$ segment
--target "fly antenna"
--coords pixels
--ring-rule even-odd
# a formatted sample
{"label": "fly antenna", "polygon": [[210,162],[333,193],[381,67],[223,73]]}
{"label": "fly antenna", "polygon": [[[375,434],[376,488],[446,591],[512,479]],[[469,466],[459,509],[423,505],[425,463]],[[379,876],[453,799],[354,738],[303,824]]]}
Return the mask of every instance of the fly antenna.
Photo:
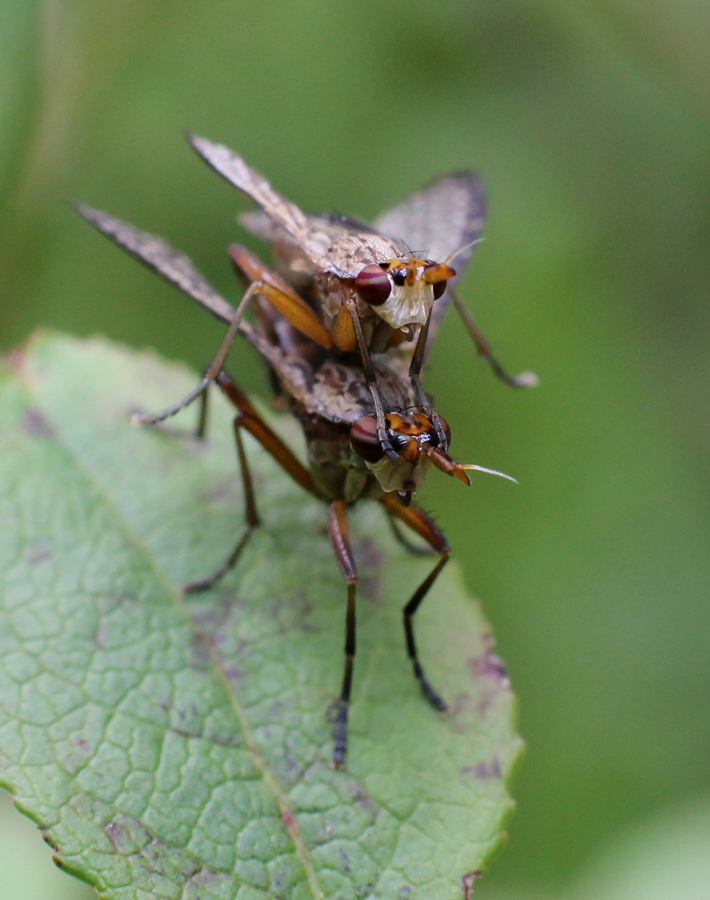
{"label": "fly antenna", "polygon": [[479,237],[464,245],[451,254],[444,260],[444,265],[448,264],[457,256],[485,240],[483,237]]}

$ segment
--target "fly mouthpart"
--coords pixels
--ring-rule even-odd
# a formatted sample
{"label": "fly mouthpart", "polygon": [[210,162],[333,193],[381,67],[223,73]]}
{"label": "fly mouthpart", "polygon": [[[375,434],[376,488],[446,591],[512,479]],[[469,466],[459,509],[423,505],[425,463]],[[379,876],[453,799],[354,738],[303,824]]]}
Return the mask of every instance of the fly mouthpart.
{"label": "fly mouthpart", "polygon": [[457,478],[466,485],[470,485],[470,479],[464,470],[466,467],[462,466],[450,457],[447,452],[435,447],[431,446],[426,450],[427,454],[435,466],[446,474],[451,475]]}
{"label": "fly mouthpart", "polygon": [[473,464],[465,464],[460,466],[461,469],[478,471],[504,478],[514,483],[519,484],[519,482],[513,477],[499,471]]}

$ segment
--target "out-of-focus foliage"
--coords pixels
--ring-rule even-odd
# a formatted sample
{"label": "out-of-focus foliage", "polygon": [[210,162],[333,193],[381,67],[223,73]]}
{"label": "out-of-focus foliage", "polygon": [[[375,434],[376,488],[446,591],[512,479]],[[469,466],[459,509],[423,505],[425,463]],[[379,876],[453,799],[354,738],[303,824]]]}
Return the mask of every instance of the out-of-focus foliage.
{"label": "out-of-focus foliage", "polygon": [[[521,727],[529,746],[516,791],[519,803],[508,846],[476,897],[545,893],[569,882],[600,847],[659,808],[707,790],[710,741],[710,576],[707,449],[710,202],[710,118],[706,2],[517,0],[377,2],[163,2],[64,0],[41,4],[0,1],[0,228],[0,325],[3,344],[11,347],[40,323],[84,334],[98,331],[202,366],[217,345],[220,327],[85,227],[61,202],[70,194],[161,234],[191,254],[220,289],[233,290],[223,247],[244,236],[233,221],[240,199],[190,153],[179,134],[185,126],[233,146],[303,208],[342,211],[368,218],[436,174],[471,166],[483,172],[490,189],[490,222],[464,289],[467,301],[510,368],[537,370],[542,384],[534,393],[515,393],[496,383],[475,356],[454,317],[443,328],[426,380],[452,427],[457,456],[515,474],[520,489],[481,476],[471,489],[433,478],[423,502],[438,515],[466,572],[470,589],[483,598],[521,700]],[[253,356],[241,352],[232,366],[249,387],[266,389]]]}

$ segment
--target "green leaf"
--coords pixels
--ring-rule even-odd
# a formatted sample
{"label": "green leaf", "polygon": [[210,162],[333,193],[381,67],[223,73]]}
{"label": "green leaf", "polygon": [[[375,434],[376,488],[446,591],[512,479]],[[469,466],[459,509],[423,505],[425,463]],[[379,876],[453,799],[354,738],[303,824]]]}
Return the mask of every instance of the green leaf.
{"label": "green leaf", "polygon": [[[323,529],[324,508],[301,492],[248,437],[263,524],[235,569],[212,592],[184,598],[178,585],[216,569],[243,531],[241,499],[227,404],[215,395],[208,445],[128,424],[131,410],[161,408],[194,386],[194,376],[147,353],[132,353],[104,342],[41,335],[12,357],[1,391],[0,572],[4,582],[0,612],[0,778],[56,851],[57,864],[96,886],[102,898],[147,898],[409,898],[413,900],[462,898],[461,876],[482,867],[495,849],[511,807],[505,784],[521,745],[512,728],[513,697],[479,606],[464,593],[456,565],[450,563],[417,617],[420,648],[432,680],[452,703],[452,715],[438,715],[421,698],[405,654],[400,608],[433,562],[410,556],[393,541],[379,505],[364,502],[352,512],[353,541],[360,570],[358,640],[347,772],[333,771],[327,708],[337,695],[341,672],[346,590]],[[296,424],[283,418],[275,424],[296,444]],[[189,427],[192,410],[177,424]]]}

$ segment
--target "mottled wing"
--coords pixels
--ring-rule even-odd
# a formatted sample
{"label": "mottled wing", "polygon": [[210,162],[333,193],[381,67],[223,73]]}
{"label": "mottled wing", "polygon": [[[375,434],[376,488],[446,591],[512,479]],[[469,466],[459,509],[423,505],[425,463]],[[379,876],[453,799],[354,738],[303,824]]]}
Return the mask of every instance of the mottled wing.
{"label": "mottled wing", "polygon": [[[461,248],[479,238],[484,227],[486,211],[486,194],[482,179],[474,172],[460,172],[444,176],[409,196],[394,208],[386,212],[375,221],[374,227],[383,234],[404,240],[414,254],[441,262]],[[469,247],[453,259],[451,264],[458,274],[450,283],[453,287],[462,276],[474,248]],[[430,343],[448,304],[447,293],[435,304],[430,329]]]}
{"label": "mottled wing", "polygon": [[243,159],[224,145],[216,144],[199,136],[188,134],[188,140],[201,157],[225,179],[257,204],[275,226],[274,233],[285,233],[313,262],[316,268],[332,271],[339,275],[347,275],[334,267],[328,253],[331,241],[327,233],[320,233],[313,225],[314,220],[275,191],[264,177],[247,165]]}
{"label": "mottled wing", "polygon": [[[127,223],[108,214],[92,208],[80,202],[73,202],[76,210],[100,231],[184,293],[193,298],[221,320],[230,322],[235,311],[234,307],[207,282],[188,257],[178,252],[163,240],[151,234],[140,231]],[[241,321],[239,332],[255,347],[266,361],[277,373],[284,387],[295,399],[316,412],[320,412],[320,401],[312,393],[314,377],[307,362],[296,354],[289,354],[280,347],[277,340],[271,340],[246,321]]]}
{"label": "mottled wing", "polygon": [[104,212],[94,209],[76,200],[73,204],[77,211],[101,232],[109,237],[141,262],[198,302],[218,318],[227,322],[231,321],[235,309],[207,281],[187,256],[180,253],[159,237],[139,230],[127,223]]}
{"label": "mottled wing", "polygon": [[[376,234],[372,227],[358,220],[346,216],[305,215],[312,230],[328,237],[330,242],[334,243],[348,234]],[[261,210],[254,210],[239,215],[239,221],[251,232],[266,241],[272,243],[296,243],[290,234],[281,226]]]}
{"label": "mottled wing", "polygon": [[[479,176],[472,172],[461,172],[444,176],[405,198],[400,204],[380,216],[374,223],[374,228],[382,234],[405,240],[412,252],[440,262],[465,245],[477,239],[482,232],[486,213],[486,198],[484,186]],[[471,254],[472,249],[466,253],[458,255],[453,264],[458,272],[462,272]]]}

